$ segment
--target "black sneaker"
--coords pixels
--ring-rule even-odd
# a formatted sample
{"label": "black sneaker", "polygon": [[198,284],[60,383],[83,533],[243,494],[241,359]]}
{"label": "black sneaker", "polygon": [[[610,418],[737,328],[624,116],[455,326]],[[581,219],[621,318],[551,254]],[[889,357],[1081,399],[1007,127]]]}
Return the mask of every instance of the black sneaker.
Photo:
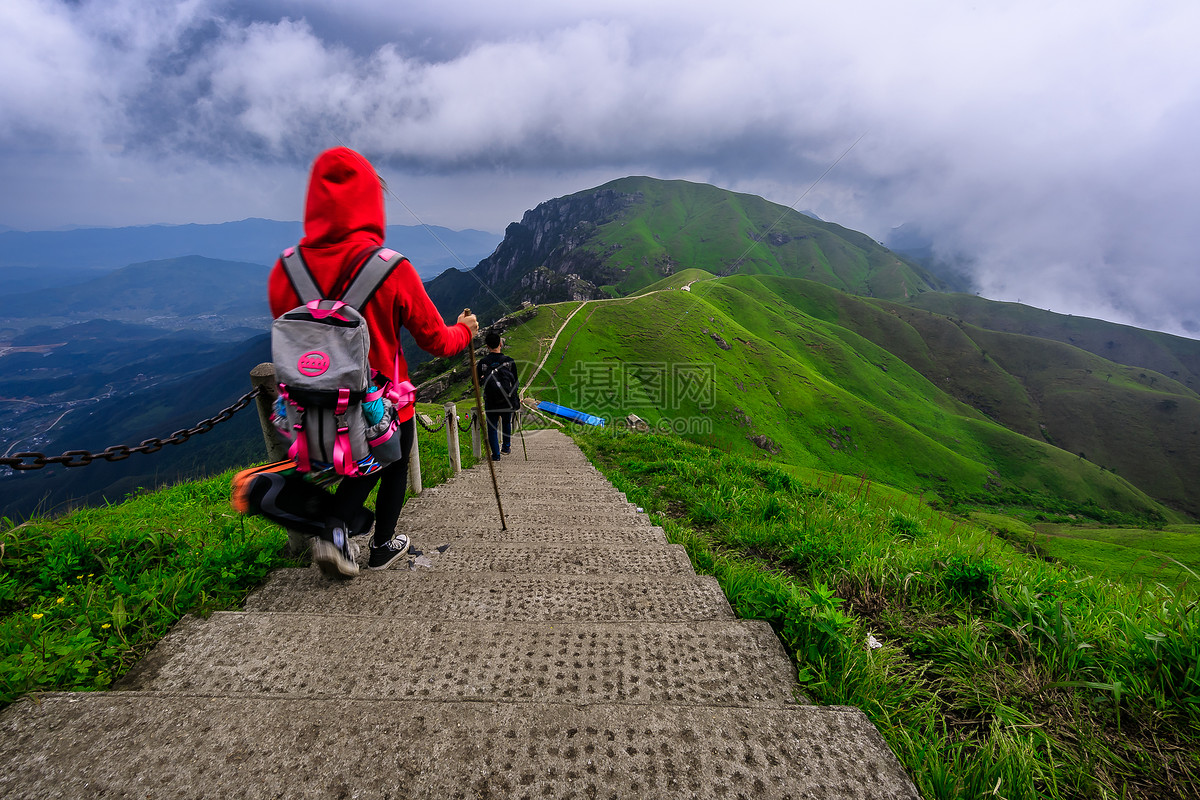
{"label": "black sneaker", "polygon": [[343,523],[336,519],[328,523],[323,534],[313,541],[313,556],[314,562],[326,576],[333,578],[350,578],[359,575],[359,568],[350,547],[349,537]]}
{"label": "black sneaker", "polygon": [[410,542],[407,536],[403,534],[396,534],[393,538],[381,545],[371,544],[368,568],[372,570],[381,570],[386,569],[409,551]]}
{"label": "black sneaker", "polygon": [[501,456],[498,452],[492,456],[492,460],[495,461],[499,461],[501,460]]}
{"label": "black sneaker", "polygon": [[502,455],[510,455],[511,451],[510,447],[505,446],[500,451]]}

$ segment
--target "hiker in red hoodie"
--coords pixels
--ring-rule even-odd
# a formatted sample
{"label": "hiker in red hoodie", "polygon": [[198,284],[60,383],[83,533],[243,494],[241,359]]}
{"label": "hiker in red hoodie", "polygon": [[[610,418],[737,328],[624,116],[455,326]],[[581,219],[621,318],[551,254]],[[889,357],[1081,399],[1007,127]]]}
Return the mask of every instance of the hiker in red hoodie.
{"label": "hiker in red hoodie", "polygon": [[[369,256],[385,242],[385,207],[383,186],[372,165],[360,154],[343,146],[321,153],[313,164],[307,193],[303,236],[298,251],[325,297],[338,296]],[[407,488],[408,455],[414,440],[414,402],[410,396],[397,410],[404,458],[364,477],[343,478],[334,495],[333,513],[313,547],[314,559],[324,572],[352,578],[359,570],[349,548],[347,522],[355,518],[378,481],[374,534],[368,564],[371,569],[385,569],[409,551],[409,540],[395,531]],[[396,381],[408,381],[407,365],[399,344],[399,327],[406,327],[420,347],[436,356],[451,356],[465,349],[479,329],[475,315],[460,315],[455,325],[448,326],[428,296],[412,264],[404,258],[360,311],[366,320],[370,337],[369,361],[371,368]],[[301,304],[281,262],[277,262],[269,277],[268,290],[271,313],[276,318]]]}

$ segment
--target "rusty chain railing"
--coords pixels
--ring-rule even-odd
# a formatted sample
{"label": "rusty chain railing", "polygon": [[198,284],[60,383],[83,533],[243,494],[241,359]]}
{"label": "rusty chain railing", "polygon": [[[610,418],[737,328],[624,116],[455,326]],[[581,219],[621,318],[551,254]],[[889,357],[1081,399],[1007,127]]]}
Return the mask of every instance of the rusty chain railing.
{"label": "rusty chain railing", "polygon": [[446,420],[444,417],[439,424],[434,425],[430,425],[424,422],[423,415],[419,414],[416,417],[417,421],[421,426],[424,429],[429,432],[434,433],[438,432],[444,429],[446,425]]}
{"label": "rusty chain railing", "polygon": [[190,428],[177,431],[164,438],[155,437],[141,442],[138,446],[122,445],[113,445],[98,453],[82,450],[71,450],[57,456],[47,456],[39,452],[22,452],[0,457],[0,467],[6,466],[18,471],[33,470],[56,464],[70,468],[86,466],[98,460],[113,462],[120,461],[136,453],[148,454],[156,452],[165,446],[179,444],[196,435],[207,433],[216,425],[231,418],[233,414],[245,407],[262,392],[262,387],[255,387],[230,406]]}

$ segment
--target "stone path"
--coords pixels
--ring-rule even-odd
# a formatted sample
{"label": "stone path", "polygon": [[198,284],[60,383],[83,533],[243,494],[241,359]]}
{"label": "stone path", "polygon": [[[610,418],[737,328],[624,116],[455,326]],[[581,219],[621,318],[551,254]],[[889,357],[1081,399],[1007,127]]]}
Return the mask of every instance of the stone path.
{"label": "stone path", "polygon": [[496,465],[509,529],[501,532],[486,463],[410,501],[400,522],[421,554],[388,570],[333,584],[314,568],[277,570],[240,611],[184,620],[111,692],[49,694],[16,703],[0,715],[0,797],[257,798],[916,798],[914,787],[872,725],[856,708],[807,706],[795,693],[794,671],[768,624],[736,620],[714,579],[696,576],[684,555],[593,468],[569,438],[555,431],[527,432],[529,462],[517,453]]}

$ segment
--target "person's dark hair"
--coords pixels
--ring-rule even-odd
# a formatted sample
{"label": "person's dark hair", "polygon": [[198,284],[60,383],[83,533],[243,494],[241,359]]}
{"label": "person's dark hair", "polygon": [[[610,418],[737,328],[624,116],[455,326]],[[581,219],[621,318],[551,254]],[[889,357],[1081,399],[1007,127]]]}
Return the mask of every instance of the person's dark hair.
{"label": "person's dark hair", "polygon": [[498,333],[494,332],[488,332],[485,337],[485,344],[490,349],[495,349],[501,345],[501,337]]}

